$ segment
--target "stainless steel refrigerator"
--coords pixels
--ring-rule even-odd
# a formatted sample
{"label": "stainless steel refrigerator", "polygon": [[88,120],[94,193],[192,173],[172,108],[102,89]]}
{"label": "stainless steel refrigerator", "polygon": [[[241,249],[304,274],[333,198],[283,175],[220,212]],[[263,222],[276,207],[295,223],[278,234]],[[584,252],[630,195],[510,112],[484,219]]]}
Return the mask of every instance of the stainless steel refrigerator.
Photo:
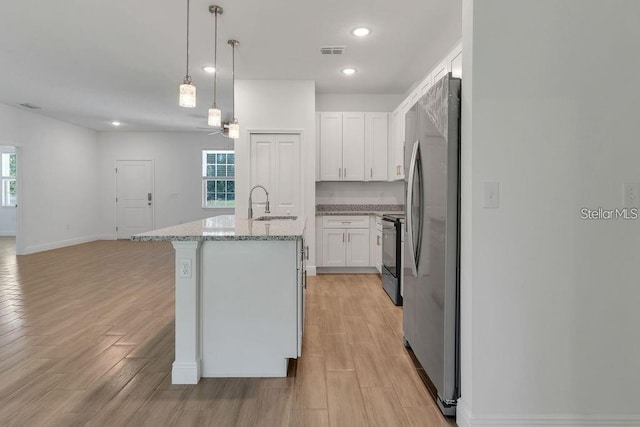
{"label": "stainless steel refrigerator", "polygon": [[428,384],[444,414],[454,416],[459,390],[459,226],[460,187],[459,170],[460,140],[459,136],[460,116],[460,79],[454,78],[449,74],[434,84],[422,98],[405,114],[405,157],[406,207],[405,265],[403,271],[404,330],[405,344],[410,346],[429,379]]}

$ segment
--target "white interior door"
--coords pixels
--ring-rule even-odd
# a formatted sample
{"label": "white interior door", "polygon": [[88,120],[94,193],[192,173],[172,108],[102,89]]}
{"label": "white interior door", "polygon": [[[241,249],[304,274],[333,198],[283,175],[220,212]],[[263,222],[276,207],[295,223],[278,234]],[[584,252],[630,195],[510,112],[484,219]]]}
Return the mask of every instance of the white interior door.
{"label": "white interior door", "polygon": [[128,239],[134,234],[150,231],[154,228],[153,169],[153,164],[151,160],[117,160],[116,165],[116,210],[117,214],[116,223],[117,239]]}
{"label": "white interior door", "polygon": [[[301,194],[300,157],[300,134],[255,134],[251,133],[251,188],[255,185],[263,185],[269,193],[271,215],[301,215]],[[253,193],[254,217],[262,215],[266,198],[263,191],[259,189]]]}

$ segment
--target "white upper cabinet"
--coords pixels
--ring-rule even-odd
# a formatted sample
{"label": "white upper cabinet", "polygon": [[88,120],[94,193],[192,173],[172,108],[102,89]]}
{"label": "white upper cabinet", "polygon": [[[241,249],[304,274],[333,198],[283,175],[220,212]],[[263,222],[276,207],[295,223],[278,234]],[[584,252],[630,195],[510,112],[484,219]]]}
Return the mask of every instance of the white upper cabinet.
{"label": "white upper cabinet", "polygon": [[389,174],[388,179],[391,181],[404,179],[404,151],[406,142],[404,133],[405,129],[405,114],[433,85],[437,81],[444,77],[447,73],[451,72],[454,77],[462,78],[462,44],[460,43],[433,69],[407,98],[391,114],[390,121],[389,154]]}
{"label": "white upper cabinet", "polygon": [[392,130],[391,137],[389,141],[389,151],[391,159],[389,163],[390,167],[389,174],[389,181],[396,181],[402,179],[404,172],[403,168],[404,158],[404,142],[401,136],[401,131],[404,127],[404,114],[402,114],[402,108],[398,107],[391,115]]}
{"label": "white upper cabinet", "polygon": [[421,83],[420,88],[420,93],[423,95],[427,92],[430,87],[433,86],[433,82],[432,75],[430,75]]}
{"label": "white upper cabinet", "polygon": [[365,154],[366,158],[365,177],[365,181],[386,181],[388,177],[388,149],[389,119],[388,113],[365,113]]}
{"label": "white upper cabinet", "polygon": [[335,181],[342,180],[343,173],[342,158],[342,133],[343,129],[342,120],[342,113],[320,113],[320,179],[323,181]]}
{"label": "white upper cabinet", "polygon": [[405,115],[411,105],[410,100],[406,100],[405,103],[400,106],[391,114],[392,132],[389,143],[389,152],[391,153],[390,170],[388,179],[391,181],[400,180],[404,179],[404,147],[405,143],[404,139]]}
{"label": "white upper cabinet", "polygon": [[453,57],[451,61],[451,68],[452,76],[457,78],[461,78],[462,76],[462,53],[461,51],[456,53]]}
{"label": "white upper cabinet", "polygon": [[364,172],[365,166],[365,140],[364,113],[343,113],[343,127],[342,154],[343,152],[342,163],[343,169],[342,180],[347,181],[363,181],[365,176]]}
{"label": "white upper cabinet", "polygon": [[321,112],[319,116],[319,143],[320,173],[319,180],[324,181],[386,181],[388,177],[388,113],[338,112]]}
{"label": "white upper cabinet", "polygon": [[320,181],[320,166],[321,162],[320,157],[320,125],[321,127],[320,113],[316,113],[315,140],[315,157],[316,155],[315,164],[315,181]]}
{"label": "white upper cabinet", "polygon": [[450,72],[450,65],[451,65],[449,61],[444,61],[446,62],[442,64],[434,71],[433,76],[433,83],[437,82],[444,77]]}

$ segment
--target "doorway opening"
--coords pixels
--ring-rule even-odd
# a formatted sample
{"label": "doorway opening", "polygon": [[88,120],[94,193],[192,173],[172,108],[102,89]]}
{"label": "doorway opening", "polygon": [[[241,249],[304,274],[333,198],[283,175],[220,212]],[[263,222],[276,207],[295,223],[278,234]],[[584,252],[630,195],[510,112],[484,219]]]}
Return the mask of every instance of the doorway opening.
{"label": "doorway opening", "polygon": [[16,252],[20,253],[18,246],[19,225],[18,204],[18,156],[16,146],[0,145],[0,237],[7,237],[13,239],[4,239],[7,241],[13,241]]}

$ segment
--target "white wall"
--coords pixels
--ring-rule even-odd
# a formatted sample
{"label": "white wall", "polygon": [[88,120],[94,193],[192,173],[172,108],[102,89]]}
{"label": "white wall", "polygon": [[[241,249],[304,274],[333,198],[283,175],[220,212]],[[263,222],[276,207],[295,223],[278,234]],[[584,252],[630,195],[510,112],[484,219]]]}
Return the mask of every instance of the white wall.
{"label": "white wall", "polygon": [[[0,236],[16,236],[16,208],[13,206],[0,206]],[[0,154],[5,153],[15,153],[15,148],[10,146],[0,146]]]}
{"label": "white wall", "polygon": [[115,239],[115,160],[154,160],[154,194],[155,229],[222,214],[233,214],[233,209],[202,209],[202,149],[233,149],[232,140],[219,135],[209,135],[205,132],[115,132],[99,132],[99,161],[97,168],[101,181],[99,202],[100,210],[101,236],[108,239]]}
{"label": "white wall", "polygon": [[[640,425],[640,292],[637,269],[640,246],[640,220],[585,221],[580,218],[580,208],[622,208],[622,183],[640,181],[640,156],[638,108],[640,104],[640,62],[637,51],[640,38],[640,2],[633,0],[596,1],[570,0],[558,1],[464,0],[463,141],[462,246],[463,384],[458,425]],[[500,182],[500,209],[483,209],[483,184],[486,180]]]}
{"label": "white wall", "polygon": [[[303,214],[306,218],[306,227],[305,244],[311,249],[308,264],[313,272],[315,265],[315,82],[308,80],[242,80],[236,82],[235,92],[236,100],[236,116],[241,125],[241,138],[235,141],[237,167],[236,190],[239,195],[245,194],[248,198],[250,179],[249,142],[249,131],[283,131],[298,130],[302,132],[301,145],[302,162],[301,166],[303,195]],[[240,197],[236,205],[236,215],[247,218],[248,199]]]}
{"label": "white wall", "polygon": [[315,107],[318,112],[336,111],[347,112],[391,112],[403,99],[403,94],[332,94],[318,93],[316,97]]}
{"label": "white wall", "polygon": [[316,185],[316,204],[404,204],[404,181],[396,181],[394,182],[318,182]]}
{"label": "white wall", "polygon": [[19,207],[18,214],[22,214],[22,243],[21,253],[30,253],[95,240],[98,233],[98,209],[95,195],[98,179],[95,169],[97,158],[97,137],[96,132],[5,105],[0,105],[0,144],[18,147],[18,183]]}

